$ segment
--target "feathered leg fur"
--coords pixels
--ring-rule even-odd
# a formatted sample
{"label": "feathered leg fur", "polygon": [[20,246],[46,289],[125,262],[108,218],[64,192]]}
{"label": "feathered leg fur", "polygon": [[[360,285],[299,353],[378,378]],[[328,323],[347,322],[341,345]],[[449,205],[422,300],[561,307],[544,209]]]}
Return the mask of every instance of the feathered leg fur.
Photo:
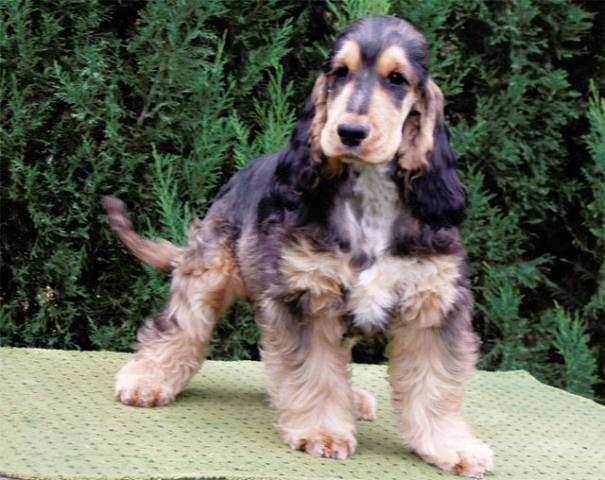
{"label": "feathered leg fur", "polygon": [[[467,290],[461,290],[460,295],[445,314],[435,306],[444,304],[432,298],[423,297],[420,309],[404,310],[404,316],[390,328],[389,375],[393,391],[393,402],[398,413],[400,431],[405,442],[426,461],[443,469],[459,475],[479,478],[493,470],[493,455],[490,447],[477,438],[463,417],[462,408],[464,382],[473,372],[477,357],[478,337],[470,330],[470,295]],[[422,317],[429,318],[441,318],[438,324],[428,325],[420,321]]]}
{"label": "feathered leg fur", "polygon": [[212,248],[200,257],[195,255],[174,270],[171,287],[171,296],[167,307],[138,332],[135,357],[123,367],[116,376],[115,395],[123,403],[142,406],[164,405],[171,402],[182,391],[205,358],[215,323],[237,294],[238,287],[236,267],[228,251]]}
{"label": "feathered leg fur", "polygon": [[228,242],[211,221],[194,223],[189,233],[189,243],[187,247],[180,247],[164,240],[152,241],[139,236],[132,227],[123,203],[114,198],[105,198],[104,202],[113,228],[128,248],[139,258],[149,264],[172,272],[171,293],[167,306],[139,330],[135,346],[136,354],[116,375],[115,394],[118,399],[126,404],[148,407],[168,404],[183,390],[195,372],[199,369],[206,354],[215,323],[235,297],[242,295],[243,289],[238,267]]}
{"label": "feathered leg fur", "polygon": [[315,318],[297,325],[285,307],[267,300],[259,309],[262,332],[262,357],[265,364],[267,381],[272,403],[278,413],[278,425],[284,440],[291,448],[304,450],[314,456],[344,459],[353,454],[356,448],[355,429],[354,396],[349,381],[348,363],[350,359],[351,345],[343,341],[344,327],[337,318]]}

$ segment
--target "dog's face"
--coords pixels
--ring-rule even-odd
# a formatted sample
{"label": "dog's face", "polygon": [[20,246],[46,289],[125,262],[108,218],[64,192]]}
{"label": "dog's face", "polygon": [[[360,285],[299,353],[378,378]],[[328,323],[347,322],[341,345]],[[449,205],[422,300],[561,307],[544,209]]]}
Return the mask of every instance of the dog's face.
{"label": "dog's face", "polygon": [[428,73],[428,48],[424,37],[408,22],[392,17],[367,17],[354,22],[339,37],[331,54],[327,70],[317,78],[310,99],[296,125],[291,142],[292,151],[325,167],[322,172],[325,177],[335,177],[342,173],[342,162],[370,165],[384,164],[396,158],[403,175],[406,202],[417,219],[435,229],[456,226],[462,221],[464,209],[463,188],[455,170],[456,156],[450,144],[444,120],[444,100],[441,91]]}
{"label": "dog's face", "polygon": [[327,73],[326,121],[320,137],[321,151],[328,157],[348,161],[375,164],[387,163],[398,153],[404,139],[404,124],[409,115],[422,100],[427,78],[427,45],[422,35],[407,22],[390,17],[372,17],[353,23],[338,39],[331,55],[329,69]]}

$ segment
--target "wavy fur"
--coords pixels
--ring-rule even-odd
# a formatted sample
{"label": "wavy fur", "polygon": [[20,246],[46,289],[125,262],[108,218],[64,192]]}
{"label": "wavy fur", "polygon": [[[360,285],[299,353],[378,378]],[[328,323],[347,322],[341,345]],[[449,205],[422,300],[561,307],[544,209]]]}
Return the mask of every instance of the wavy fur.
{"label": "wavy fur", "polygon": [[428,50],[425,39],[411,24],[392,17],[371,17],[355,22],[341,34],[294,129],[290,144],[282,151],[256,159],[225,183],[203,221],[192,226],[186,246],[143,239],[133,230],[122,203],[112,198],[104,200],[112,228],[135,256],[156,267],[172,271],[171,294],[165,308],[139,332],[135,356],[117,374],[115,392],[119,401],[143,407],[172,402],[202,364],[216,321],[233,300],[244,297],[254,304],[261,335],[261,354],[266,366],[268,388],[282,437],[289,446],[317,456],[343,459],[355,453],[355,419],[373,419],[376,405],[370,394],[352,389],[347,366],[352,346],[360,336],[383,332],[389,336],[389,372],[402,440],[428,462],[455,474],[478,477],[494,469],[491,449],[476,437],[462,416],[463,387],[476,362],[478,341],[471,327],[472,303],[463,248],[457,227],[463,216],[463,191],[455,169],[455,156],[447,138],[441,92],[428,73]]}

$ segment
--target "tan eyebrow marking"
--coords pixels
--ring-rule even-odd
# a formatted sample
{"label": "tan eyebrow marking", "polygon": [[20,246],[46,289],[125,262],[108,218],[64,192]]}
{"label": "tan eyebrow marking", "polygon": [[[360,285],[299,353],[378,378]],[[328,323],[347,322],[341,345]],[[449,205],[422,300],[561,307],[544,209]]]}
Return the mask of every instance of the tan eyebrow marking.
{"label": "tan eyebrow marking", "polygon": [[405,51],[400,46],[390,46],[381,53],[376,63],[376,70],[381,76],[385,77],[394,72],[398,72],[403,74],[410,84],[415,83],[417,79],[414,73],[414,70],[407,58]]}
{"label": "tan eyebrow marking", "polygon": [[337,53],[334,58],[332,67],[346,66],[350,70],[356,70],[361,63],[361,53],[359,45],[355,42],[350,40],[345,42],[341,48]]}

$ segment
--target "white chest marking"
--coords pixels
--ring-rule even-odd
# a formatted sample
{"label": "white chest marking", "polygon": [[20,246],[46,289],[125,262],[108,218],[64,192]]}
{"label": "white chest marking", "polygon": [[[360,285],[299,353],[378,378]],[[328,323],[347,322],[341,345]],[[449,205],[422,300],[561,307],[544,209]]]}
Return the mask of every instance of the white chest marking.
{"label": "white chest marking", "polygon": [[348,202],[345,207],[346,222],[353,252],[360,251],[373,258],[384,255],[388,249],[393,225],[400,207],[399,197],[397,186],[388,176],[388,165],[368,166],[360,167],[360,173],[353,187],[354,197],[359,206],[356,216],[352,202]]}
{"label": "white chest marking", "polygon": [[372,260],[373,264],[359,273],[355,281],[351,286],[348,304],[349,310],[353,315],[355,326],[366,331],[384,327],[389,317],[389,313],[395,305],[397,277],[401,273],[393,270],[393,264],[386,260],[389,256],[388,251],[392,234],[392,229],[400,207],[399,195],[396,184],[388,177],[388,166],[365,166],[359,168],[359,175],[353,187],[353,197],[345,206],[345,217],[353,255],[365,254]]}
{"label": "white chest marking", "polygon": [[361,272],[352,287],[348,303],[349,312],[353,315],[353,322],[355,326],[366,332],[385,329],[392,315],[398,313],[405,316],[409,320],[417,319],[425,327],[438,325],[442,316],[446,313],[454,302],[458,294],[457,282],[460,276],[459,259],[448,255],[441,255],[423,259],[409,258],[381,257],[369,268]]}

